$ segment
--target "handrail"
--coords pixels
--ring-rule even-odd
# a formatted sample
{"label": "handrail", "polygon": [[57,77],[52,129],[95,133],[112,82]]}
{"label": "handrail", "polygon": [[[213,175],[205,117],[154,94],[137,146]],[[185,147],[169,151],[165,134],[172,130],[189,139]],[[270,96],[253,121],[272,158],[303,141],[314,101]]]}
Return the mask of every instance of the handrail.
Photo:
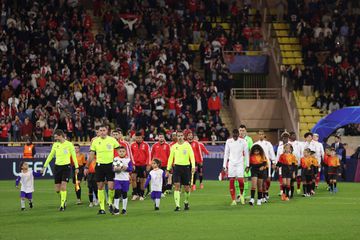
{"label": "handrail", "polygon": [[231,96],[235,99],[281,99],[282,97],[281,88],[232,88],[231,91]]}

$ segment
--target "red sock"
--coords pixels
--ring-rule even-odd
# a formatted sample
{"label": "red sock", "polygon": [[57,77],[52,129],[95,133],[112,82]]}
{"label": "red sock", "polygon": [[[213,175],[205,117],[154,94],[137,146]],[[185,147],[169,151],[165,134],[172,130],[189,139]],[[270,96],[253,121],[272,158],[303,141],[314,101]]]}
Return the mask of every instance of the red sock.
{"label": "red sock", "polygon": [[245,179],[241,178],[236,179],[238,180],[240,190],[241,196],[243,194],[244,188],[244,180]]}
{"label": "red sock", "polygon": [[279,178],[280,188],[280,190],[283,190],[283,185],[282,187],[283,181],[282,182],[282,177],[280,174]]}
{"label": "red sock", "polygon": [[230,181],[230,188],[229,186],[230,190],[230,193],[232,200],[235,200],[235,187],[234,180],[235,182],[234,178],[231,178]]}
{"label": "red sock", "polygon": [[266,191],[268,191],[270,187],[271,183],[272,182],[268,179],[264,182],[266,182]]}
{"label": "red sock", "polygon": [[296,178],[297,184],[297,189],[300,189],[301,183],[301,178],[299,177]]}

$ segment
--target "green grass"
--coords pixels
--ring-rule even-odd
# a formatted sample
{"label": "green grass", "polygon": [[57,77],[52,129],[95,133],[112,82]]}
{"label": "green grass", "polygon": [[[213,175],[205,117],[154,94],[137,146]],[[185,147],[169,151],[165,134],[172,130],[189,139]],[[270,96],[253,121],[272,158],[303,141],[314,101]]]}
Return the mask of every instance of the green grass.
{"label": "green grass", "polygon": [[[19,190],[14,187],[14,181],[0,181],[0,239],[77,239],[172,239],[220,239],[287,239],[359,239],[360,227],[360,184],[350,183],[339,183],[339,194],[331,195],[324,190],[325,186],[321,185],[315,197],[305,199],[297,195],[291,202],[281,202],[277,196],[278,184],[273,182],[270,203],[259,207],[241,206],[230,206],[230,199],[228,191],[228,182],[209,181],[205,183],[205,189],[192,193],[190,200],[191,211],[187,212],[182,211],[177,213],[173,212],[174,206],[173,197],[169,196],[162,200],[159,212],[153,212],[153,204],[149,199],[142,202],[130,202],[128,206],[128,216],[113,216],[109,214],[102,216],[97,215],[98,208],[88,209],[87,205],[75,206],[75,194],[71,185],[68,195],[68,209],[64,212],[58,212],[58,199],[53,190],[53,181],[47,180],[35,180],[34,209],[20,212]],[[85,186],[83,186],[83,200],[87,199],[84,193]]]}

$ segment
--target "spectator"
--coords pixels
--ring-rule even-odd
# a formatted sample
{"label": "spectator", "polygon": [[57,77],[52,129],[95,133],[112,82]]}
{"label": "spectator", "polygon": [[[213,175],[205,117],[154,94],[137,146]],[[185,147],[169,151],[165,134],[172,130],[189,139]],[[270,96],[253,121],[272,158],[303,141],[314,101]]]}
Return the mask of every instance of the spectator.
{"label": "spectator", "polygon": [[33,135],[33,126],[31,122],[30,123],[30,119],[31,118],[27,117],[24,122],[21,126],[20,130],[20,134],[22,139],[23,140],[27,138],[31,138]]}
{"label": "spectator", "polygon": [[213,115],[220,112],[221,106],[221,102],[219,96],[217,96],[216,92],[214,92],[210,95],[212,96],[208,99],[208,108],[211,113],[211,115]]}

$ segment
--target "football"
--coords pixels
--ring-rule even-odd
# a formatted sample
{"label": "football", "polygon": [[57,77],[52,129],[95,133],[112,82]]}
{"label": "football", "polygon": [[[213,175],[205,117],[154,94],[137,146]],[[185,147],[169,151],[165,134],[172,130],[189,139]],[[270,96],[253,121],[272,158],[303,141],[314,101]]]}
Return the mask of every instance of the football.
{"label": "football", "polygon": [[116,167],[122,167],[123,165],[123,163],[119,157],[115,157],[113,161],[113,166]]}

